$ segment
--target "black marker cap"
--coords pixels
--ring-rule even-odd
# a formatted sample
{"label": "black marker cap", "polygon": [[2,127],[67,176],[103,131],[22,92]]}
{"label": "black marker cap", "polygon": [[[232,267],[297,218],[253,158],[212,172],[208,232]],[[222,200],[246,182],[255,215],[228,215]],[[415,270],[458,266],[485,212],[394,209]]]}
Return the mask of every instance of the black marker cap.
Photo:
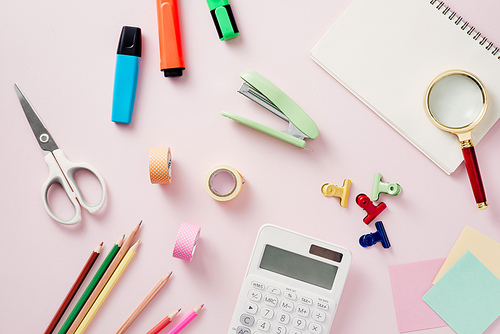
{"label": "black marker cap", "polygon": [[167,77],[177,77],[182,76],[184,68],[171,68],[162,70],[164,72],[164,76]]}
{"label": "black marker cap", "polygon": [[117,54],[128,55],[132,56],[141,57],[142,42],[141,41],[141,29],[137,27],[123,26],[121,33],[120,40],[118,46]]}

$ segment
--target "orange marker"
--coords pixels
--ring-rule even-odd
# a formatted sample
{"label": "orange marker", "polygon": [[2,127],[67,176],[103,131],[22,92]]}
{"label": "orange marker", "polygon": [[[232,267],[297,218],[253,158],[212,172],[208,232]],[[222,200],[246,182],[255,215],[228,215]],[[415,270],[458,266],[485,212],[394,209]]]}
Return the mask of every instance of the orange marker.
{"label": "orange marker", "polygon": [[177,0],[157,0],[157,6],[158,23],[159,37],[160,61],[160,68],[164,73],[165,77],[173,77],[182,76],[183,70],[185,69],[182,49]]}

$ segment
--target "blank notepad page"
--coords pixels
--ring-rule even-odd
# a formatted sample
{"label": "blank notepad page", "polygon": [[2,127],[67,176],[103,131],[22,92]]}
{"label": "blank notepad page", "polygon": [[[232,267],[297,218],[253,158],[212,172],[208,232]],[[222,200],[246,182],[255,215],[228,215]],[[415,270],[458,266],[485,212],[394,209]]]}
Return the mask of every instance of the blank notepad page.
{"label": "blank notepad page", "polygon": [[476,23],[467,23],[466,17],[461,18],[459,14],[437,1],[419,0],[355,0],[313,49],[309,55],[329,73],[448,174],[453,173],[463,160],[459,141],[455,135],[443,132],[430,123],[425,112],[424,98],[426,90],[432,80],[442,72],[453,69],[462,69],[473,73],[482,80],[489,94],[489,107],[485,117],[474,130],[472,142],[476,145],[500,117],[500,112],[498,103],[500,82],[500,52],[496,45],[478,33],[478,29],[470,30]]}

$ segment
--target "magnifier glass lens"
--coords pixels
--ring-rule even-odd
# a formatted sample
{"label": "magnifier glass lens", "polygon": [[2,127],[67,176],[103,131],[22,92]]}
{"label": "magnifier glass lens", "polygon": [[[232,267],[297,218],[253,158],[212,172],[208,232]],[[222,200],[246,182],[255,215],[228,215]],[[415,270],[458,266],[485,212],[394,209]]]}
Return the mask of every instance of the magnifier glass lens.
{"label": "magnifier glass lens", "polygon": [[459,128],[464,127],[472,123],[480,116],[483,105],[483,96],[479,86],[474,80],[466,76],[459,74],[453,74],[440,79],[432,88],[429,95],[429,108],[433,116],[438,122],[447,127],[454,128]]}

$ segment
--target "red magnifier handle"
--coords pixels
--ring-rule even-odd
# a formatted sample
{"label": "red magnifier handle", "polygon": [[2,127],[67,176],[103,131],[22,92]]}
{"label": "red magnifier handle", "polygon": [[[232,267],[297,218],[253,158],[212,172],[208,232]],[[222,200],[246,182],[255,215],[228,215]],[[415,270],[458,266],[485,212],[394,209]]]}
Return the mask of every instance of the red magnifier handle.
{"label": "red magnifier handle", "polygon": [[481,176],[475,152],[474,146],[471,146],[462,148],[462,151],[464,158],[467,171],[471,185],[476,202],[479,209],[485,209],[488,205],[486,201],[486,198]]}

